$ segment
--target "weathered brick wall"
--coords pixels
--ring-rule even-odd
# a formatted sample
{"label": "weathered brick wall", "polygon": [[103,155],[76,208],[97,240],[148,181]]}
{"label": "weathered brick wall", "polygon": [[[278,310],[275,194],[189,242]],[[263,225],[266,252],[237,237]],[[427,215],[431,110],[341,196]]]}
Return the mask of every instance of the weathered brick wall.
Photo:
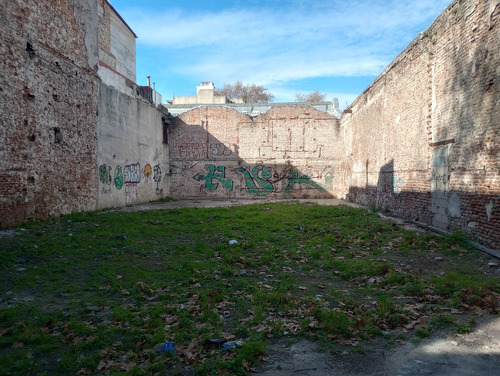
{"label": "weathered brick wall", "polygon": [[453,2],[426,32],[417,37],[355,102],[341,120],[348,150],[343,165],[343,175],[349,177],[349,197],[356,201],[377,206],[410,218],[415,218],[445,229],[465,231],[493,247],[500,248],[500,123],[498,119],[500,112],[500,1],[486,0]]}
{"label": "weathered brick wall", "polygon": [[253,118],[224,106],[201,106],[180,115],[172,120],[169,133],[171,173],[170,193],[174,197],[239,198],[264,197],[331,197],[338,188],[336,176],[340,173],[340,165],[343,155],[343,142],[334,136],[339,133],[339,120],[329,115],[307,106],[283,106],[271,108],[267,113]]}
{"label": "weathered brick wall", "polygon": [[97,170],[96,162],[97,84],[96,68],[98,51],[97,32],[97,4],[90,0],[62,0],[57,2],[46,0],[14,0],[0,2],[0,227],[4,227],[18,224],[29,219],[42,219],[57,214],[94,209],[96,204]]}

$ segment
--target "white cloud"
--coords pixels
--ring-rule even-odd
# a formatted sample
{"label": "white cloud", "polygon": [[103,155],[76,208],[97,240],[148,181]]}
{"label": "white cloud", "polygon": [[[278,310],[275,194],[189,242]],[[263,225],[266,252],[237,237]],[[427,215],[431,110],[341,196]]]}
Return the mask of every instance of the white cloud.
{"label": "white cloud", "polygon": [[238,80],[271,86],[278,86],[286,82],[317,77],[378,75],[393,58],[421,31],[423,19],[428,23],[447,5],[450,0],[417,0],[413,1],[387,0],[330,1],[300,0],[267,1],[267,5],[251,6],[256,2],[249,0],[239,7],[216,12],[201,9],[195,12],[178,9],[160,10],[154,13],[136,9],[121,12],[123,16],[139,36],[137,45],[167,51],[168,59],[166,63],[173,74],[188,77],[199,77],[203,80],[211,80],[220,85]]}

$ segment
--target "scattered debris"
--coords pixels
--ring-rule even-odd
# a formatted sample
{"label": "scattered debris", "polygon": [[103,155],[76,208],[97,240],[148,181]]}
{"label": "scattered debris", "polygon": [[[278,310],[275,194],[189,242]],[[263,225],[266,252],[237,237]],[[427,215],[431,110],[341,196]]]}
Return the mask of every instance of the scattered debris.
{"label": "scattered debris", "polygon": [[224,352],[233,349],[237,349],[242,347],[243,345],[243,341],[239,340],[235,340],[237,341],[228,341],[223,344],[221,350],[219,351]]}

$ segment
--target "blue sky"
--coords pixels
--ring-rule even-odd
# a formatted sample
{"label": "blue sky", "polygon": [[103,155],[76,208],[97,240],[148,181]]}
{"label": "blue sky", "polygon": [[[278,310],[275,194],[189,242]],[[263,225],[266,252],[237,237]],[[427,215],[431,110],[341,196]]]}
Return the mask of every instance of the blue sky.
{"label": "blue sky", "polygon": [[145,86],[148,73],[165,100],[178,96],[196,95],[196,86],[203,81],[213,81],[217,89],[236,80],[265,86],[275,97],[275,102],[295,101],[295,94],[317,91],[327,94],[327,99],[338,98],[342,109],[353,101],[419,33],[425,31],[439,14],[450,4],[451,0],[250,0],[243,1],[208,0],[109,0],[138,36],[137,42],[137,83]]}

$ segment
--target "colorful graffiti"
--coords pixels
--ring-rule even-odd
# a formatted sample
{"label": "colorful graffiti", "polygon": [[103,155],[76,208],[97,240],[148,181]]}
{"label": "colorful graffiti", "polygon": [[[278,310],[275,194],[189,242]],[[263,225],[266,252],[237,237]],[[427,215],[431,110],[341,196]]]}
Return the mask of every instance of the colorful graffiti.
{"label": "colorful graffiti", "polygon": [[309,175],[303,175],[299,177],[299,176],[298,172],[291,168],[289,172],[290,174],[288,177],[288,184],[284,191],[286,192],[284,193],[290,193],[293,189],[295,184],[307,184],[318,190],[322,191],[326,191],[325,186],[312,180]]}
{"label": "colorful graffiti", "polygon": [[150,164],[146,164],[144,168],[144,177],[146,178],[150,178],[152,174],[152,169]]}
{"label": "colorful graffiti", "polygon": [[139,183],[140,181],[141,176],[140,171],[140,166],[139,162],[134,164],[126,165],[124,169],[124,179],[125,183]]}
{"label": "colorful graffiti", "polygon": [[159,164],[154,166],[154,174],[153,179],[156,183],[157,185],[156,189],[158,193],[159,190],[159,183],[161,182],[162,178],[162,173],[160,165]]}
{"label": "colorful graffiti", "polygon": [[120,191],[123,185],[124,179],[123,175],[122,168],[121,166],[116,166],[114,175],[114,179],[115,187]]}
{"label": "colorful graffiti", "polygon": [[278,175],[274,177],[279,179],[273,181],[269,180],[273,177],[272,171],[267,167],[262,165],[257,165],[252,168],[251,172],[243,167],[236,168],[235,171],[241,172],[244,176],[246,186],[252,195],[261,196],[265,196],[273,192],[274,188],[274,183],[280,180]]}
{"label": "colorful graffiti", "polygon": [[[305,175],[299,176],[298,172],[292,168],[285,172],[281,175],[276,172],[273,174],[270,168],[260,164],[253,167],[251,171],[243,167],[238,167],[235,171],[241,172],[244,176],[246,186],[250,194],[257,196],[265,196],[270,194],[276,190],[276,183],[284,179],[288,179],[288,183],[284,190],[284,194],[289,194],[294,188],[294,184],[307,184],[320,191],[326,191],[325,186],[312,180],[309,175]],[[333,176],[330,172],[330,175],[325,176],[325,180],[332,186],[332,182]]]}
{"label": "colorful graffiti", "polygon": [[199,173],[193,176],[193,180],[194,179],[198,181],[205,180],[205,188],[211,191],[215,191],[220,183],[213,183],[213,178],[223,184],[225,188],[232,192],[233,188],[233,181],[230,177],[226,179],[225,166],[216,166],[212,164],[209,164],[204,166],[208,170],[208,174],[206,175]]}
{"label": "colorful graffiti", "polygon": [[111,175],[112,167],[105,164],[103,164],[99,166],[99,179],[101,183],[110,185],[112,181]]}

